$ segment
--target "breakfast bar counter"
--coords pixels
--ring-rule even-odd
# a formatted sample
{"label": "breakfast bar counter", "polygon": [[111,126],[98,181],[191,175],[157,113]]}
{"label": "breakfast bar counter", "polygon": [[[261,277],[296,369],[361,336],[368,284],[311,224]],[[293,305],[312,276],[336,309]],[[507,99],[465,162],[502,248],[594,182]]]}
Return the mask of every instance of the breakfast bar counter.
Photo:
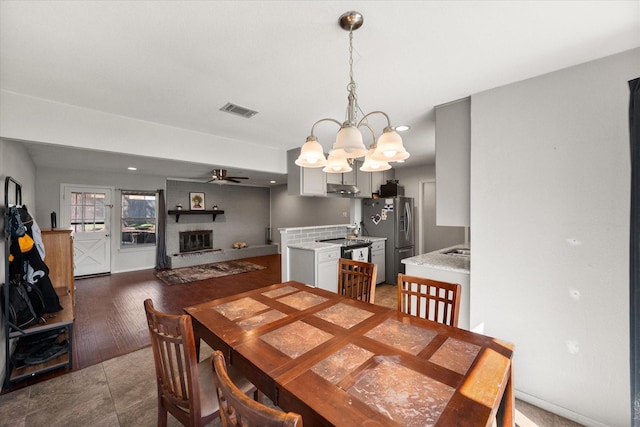
{"label": "breakfast bar counter", "polygon": [[406,274],[445,282],[460,284],[462,288],[461,293],[458,327],[465,329],[471,329],[470,320],[470,302],[471,298],[470,273],[470,254],[469,245],[460,244],[408,258],[403,259],[402,262],[405,266],[405,270]]}

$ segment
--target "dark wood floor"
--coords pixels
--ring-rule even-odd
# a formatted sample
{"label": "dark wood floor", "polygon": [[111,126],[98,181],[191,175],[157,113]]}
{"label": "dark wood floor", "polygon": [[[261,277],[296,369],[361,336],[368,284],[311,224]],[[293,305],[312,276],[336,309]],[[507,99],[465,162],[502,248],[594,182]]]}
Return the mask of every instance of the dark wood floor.
{"label": "dark wood floor", "polygon": [[[148,298],[152,299],[156,308],[169,313],[182,314],[184,307],[281,282],[280,254],[243,259],[266,267],[266,269],[234,275],[185,284],[169,286],[155,277],[153,269],[76,280],[76,318],[74,324],[73,356],[74,360],[74,371],[134,351],[150,344],[143,305],[143,301]],[[9,391],[64,373],[64,369],[48,374],[42,375],[16,384]]]}

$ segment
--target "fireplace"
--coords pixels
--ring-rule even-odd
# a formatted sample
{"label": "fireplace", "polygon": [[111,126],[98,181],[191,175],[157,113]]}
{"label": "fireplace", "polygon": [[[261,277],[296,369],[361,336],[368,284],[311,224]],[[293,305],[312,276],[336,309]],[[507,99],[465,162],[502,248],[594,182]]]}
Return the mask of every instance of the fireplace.
{"label": "fireplace", "polygon": [[180,244],[179,249],[180,253],[185,253],[201,251],[212,250],[213,248],[213,234],[212,230],[199,230],[197,231],[189,231],[179,232],[179,240]]}

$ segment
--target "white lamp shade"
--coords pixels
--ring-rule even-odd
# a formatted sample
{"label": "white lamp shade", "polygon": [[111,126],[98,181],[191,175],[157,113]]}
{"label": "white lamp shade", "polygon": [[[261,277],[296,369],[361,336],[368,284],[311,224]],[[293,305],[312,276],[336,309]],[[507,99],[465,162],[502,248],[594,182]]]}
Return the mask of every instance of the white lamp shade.
{"label": "white lamp shade", "polygon": [[308,137],[306,143],[302,146],[300,156],[295,160],[295,164],[302,167],[317,168],[325,166],[327,163],[322,147],[315,137]]}
{"label": "white lamp shade", "polygon": [[393,130],[387,130],[379,137],[376,150],[371,156],[373,160],[388,162],[393,162],[403,160],[409,157],[409,153],[404,148],[402,139],[398,133]]}
{"label": "white lamp shade", "polygon": [[346,158],[337,157],[330,154],[326,165],[323,169],[323,172],[330,173],[343,173],[352,171],[351,167],[348,163]]}
{"label": "white lamp shade", "polygon": [[387,162],[379,161],[372,159],[372,156],[375,150],[374,148],[370,148],[362,166],[360,168],[361,171],[368,172],[378,172],[387,170],[392,168]]}
{"label": "white lamp shade", "polygon": [[333,150],[335,151],[334,155],[342,157],[351,158],[361,157],[367,154],[367,150],[364,144],[362,135],[359,129],[354,126],[348,125],[343,125],[338,133],[336,137],[336,141],[333,146]]}

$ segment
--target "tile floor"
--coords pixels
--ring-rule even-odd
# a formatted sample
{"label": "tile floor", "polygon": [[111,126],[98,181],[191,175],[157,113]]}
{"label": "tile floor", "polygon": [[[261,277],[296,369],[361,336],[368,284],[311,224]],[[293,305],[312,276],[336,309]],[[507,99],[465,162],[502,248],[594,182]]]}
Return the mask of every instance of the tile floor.
{"label": "tile floor", "polygon": [[[151,347],[146,347],[125,355],[76,371],[0,396],[0,427],[42,427],[109,426],[155,426],[157,419],[157,402],[155,376]],[[572,427],[580,425],[521,401],[516,400],[516,424],[520,427]],[[376,289],[376,303],[395,308],[395,286],[383,285]],[[211,349],[203,343],[202,350],[202,357],[210,355]],[[178,421],[169,415],[169,426],[179,426]],[[221,425],[218,418],[208,425],[217,427]]]}

